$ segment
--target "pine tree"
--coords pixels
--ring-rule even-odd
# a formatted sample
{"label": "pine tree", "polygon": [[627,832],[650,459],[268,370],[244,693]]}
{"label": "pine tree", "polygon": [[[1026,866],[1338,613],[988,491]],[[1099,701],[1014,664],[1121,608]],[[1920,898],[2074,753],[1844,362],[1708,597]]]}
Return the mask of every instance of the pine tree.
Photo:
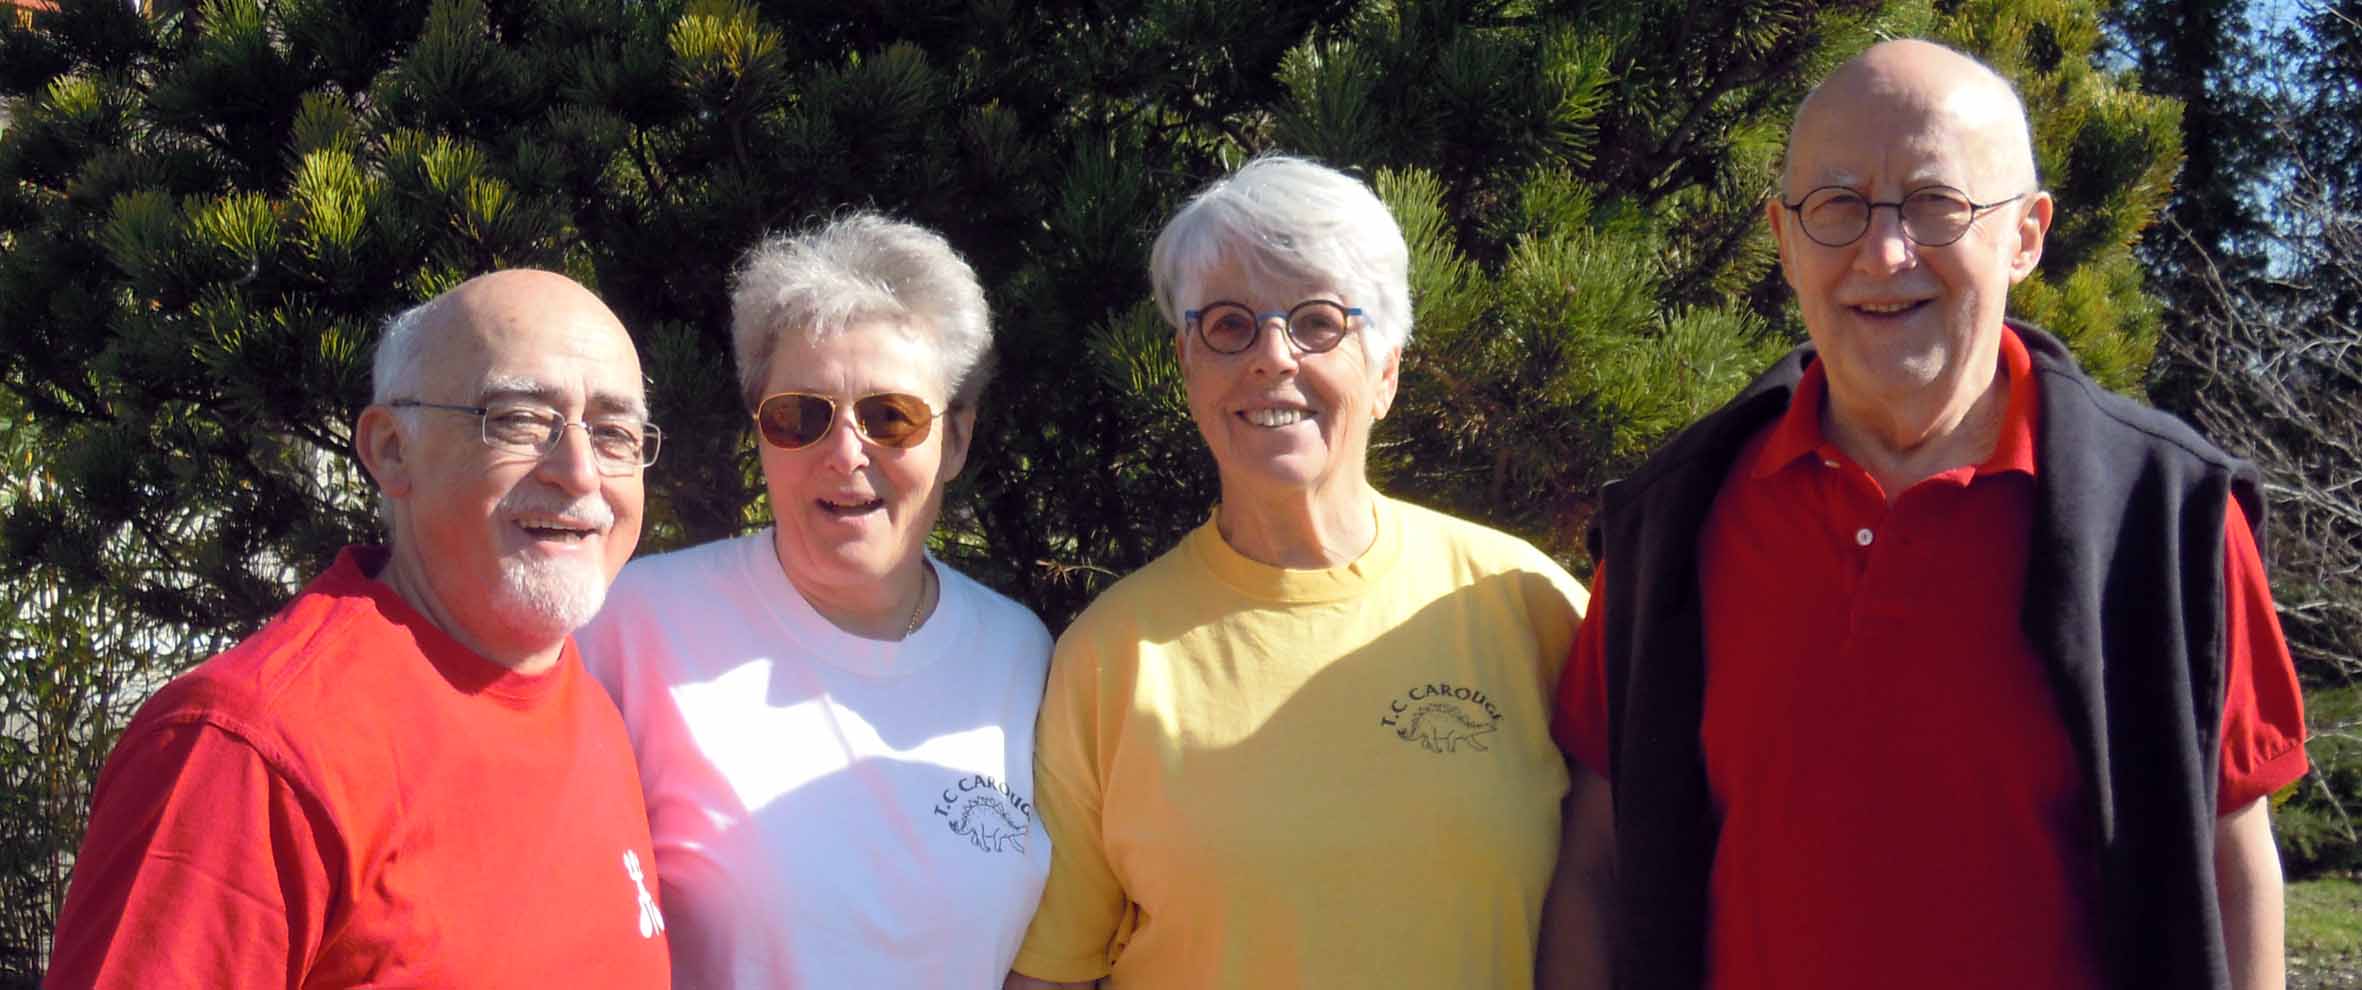
{"label": "pine tree", "polygon": [[[1360,171],[1396,210],[1413,242],[1416,325],[1397,408],[1374,438],[1373,469],[1386,490],[1515,530],[1580,567],[1579,533],[1598,489],[1801,338],[1762,219],[1791,111],[1813,79],[1880,36],[1937,35],[1988,57],[2025,91],[2063,218],[2041,277],[2013,298],[2022,312],[2062,332],[2111,385],[2136,385],[2157,326],[2128,247],[2162,202],[2177,144],[2172,109],[2095,68],[2097,4],[2026,0],[1926,4],[1757,0],[1707,5],[1519,0],[1149,0],[812,5],[779,0],[212,0],[147,18],[111,3],[73,3],[0,35],[0,94],[16,113],[0,152],[0,384],[34,433],[48,496],[0,496],[0,586],[57,595],[13,613],[8,663],[71,638],[30,615],[87,614],[126,631],[82,648],[91,665],[131,656],[140,632],[161,655],[125,678],[143,685],[255,627],[344,543],[377,538],[371,493],[348,448],[380,319],[496,265],[552,267],[592,285],[635,332],[668,442],[650,477],[649,551],[735,534],[765,522],[759,475],[729,356],[724,278],[738,255],[768,231],[868,205],[942,229],[975,263],[996,311],[1001,371],[937,540],[939,553],[1062,624],[1102,586],[1172,545],[1212,504],[1215,477],[1181,401],[1170,336],[1147,301],[1146,247],[1181,198],[1249,154],[1286,149]],[[101,753],[120,713],[100,713],[84,744]]]}

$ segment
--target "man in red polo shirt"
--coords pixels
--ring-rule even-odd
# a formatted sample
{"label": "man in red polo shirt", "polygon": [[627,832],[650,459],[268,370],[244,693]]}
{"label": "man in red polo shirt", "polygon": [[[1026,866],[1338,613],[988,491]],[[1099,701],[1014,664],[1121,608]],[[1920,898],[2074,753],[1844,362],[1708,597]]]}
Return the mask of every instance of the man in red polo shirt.
{"label": "man in red polo shirt", "polygon": [[2025,113],[2006,81],[1972,59],[1935,44],[1884,42],[1833,72],[1797,111],[1780,198],[1765,209],[1812,342],[1603,495],[1594,601],[1562,681],[1556,731],[1576,770],[1564,846],[1544,925],[1543,986],[1605,986],[1646,987],[1780,988],[2275,987],[2282,984],[2280,875],[2264,798],[2306,772],[2300,697],[2255,546],[2255,475],[2172,419],[2093,386],[2054,339],[2004,318],[2007,291],[2037,265],[2055,204],[2037,184]]}
{"label": "man in red polo shirt", "polygon": [[356,452],[382,494],[391,545],[348,548],[260,631],[162,688],[127,726],[102,773],[58,925],[47,988],[664,988],[670,975],[637,763],[618,710],[580,664],[570,632],[593,614],[640,535],[644,469],[657,451],[635,349],[618,319],[582,286],[548,271],[504,271],[474,279],[390,322],[376,351],[375,396],[352,427]]}

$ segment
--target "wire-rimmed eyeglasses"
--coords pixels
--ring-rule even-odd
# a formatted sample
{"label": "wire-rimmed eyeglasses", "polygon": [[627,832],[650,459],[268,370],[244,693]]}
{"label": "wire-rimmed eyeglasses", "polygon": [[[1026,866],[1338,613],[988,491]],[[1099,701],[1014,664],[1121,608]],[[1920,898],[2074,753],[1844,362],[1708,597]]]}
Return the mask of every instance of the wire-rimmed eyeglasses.
{"label": "wire-rimmed eyeglasses", "polygon": [[2023,193],[1980,205],[1960,190],[1946,186],[1927,186],[1910,192],[1898,201],[1884,202],[1872,200],[1845,186],[1824,186],[1813,189],[1795,202],[1782,200],[1779,204],[1795,214],[1806,237],[1828,248],[1850,246],[1868,230],[1876,208],[1895,208],[1905,237],[1922,247],[1942,247],[1960,240],[1982,214],[2030,195]]}
{"label": "wire-rimmed eyeglasses", "polygon": [[1184,312],[1184,321],[1194,326],[1203,344],[1219,354],[1239,354],[1254,346],[1266,321],[1281,318],[1286,334],[1296,348],[1306,353],[1321,353],[1334,349],[1350,331],[1350,318],[1363,316],[1363,310],[1330,300],[1315,299],[1304,301],[1284,312],[1275,311],[1258,314],[1244,304],[1221,300]]}
{"label": "wire-rimmed eyeglasses", "polygon": [[480,438],[487,447],[510,453],[546,456],[558,446],[569,426],[584,429],[600,472],[610,476],[628,475],[656,463],[663,432],[653,424],[627,419],[569,420],[549,407],[526,403],[508,403],[486,406],[437,403],[405,398],[387,402],[389,408],[417,408],[466,413],[480,418]]}

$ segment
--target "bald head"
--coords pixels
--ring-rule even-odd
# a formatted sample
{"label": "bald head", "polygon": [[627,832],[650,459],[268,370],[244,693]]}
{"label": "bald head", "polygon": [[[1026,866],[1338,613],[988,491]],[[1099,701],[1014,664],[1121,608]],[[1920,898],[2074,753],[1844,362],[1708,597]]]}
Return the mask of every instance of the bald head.
{"label": "bald head", "polygon": [[1965,189],[1973,195],[1987,198],[2036,187],[2037,176],[2028,121],[2021,102],[2010,82],[1982,62],[1949,47],[1921,40],[1898,40],[1879,43],[1838,67],[1809,93],[1798,109],[1790,131],[1783,184],[1789,195],[1826,183],[1826,176],[1798,175],[1800,164],[1831,149],[1874,150],[1881,141],[1908,140],[1898,122],[1933,122],[1933,131],[1959,144],[1952,151],[1969,165],[1980,188]]}
{"label": "bald head", "polygon": [[545,325],[573,326],[584,332],[629,338],[614,314],[587,289],[565,276],[541,270],[515,269],[480,275],[389,320],[376,349],[373,366],[373,402],[382,403],[417,392],[427,368],[441,358],[476,354],[500,337]]}

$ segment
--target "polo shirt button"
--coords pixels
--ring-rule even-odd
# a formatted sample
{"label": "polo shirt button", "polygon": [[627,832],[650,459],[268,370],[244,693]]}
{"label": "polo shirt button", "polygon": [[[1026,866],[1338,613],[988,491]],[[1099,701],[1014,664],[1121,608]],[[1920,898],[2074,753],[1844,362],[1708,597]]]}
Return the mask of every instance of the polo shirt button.
{"label": "polo shirt button", "polygon": [[1825,467],[1834,469],[1840,467],[1840,463],[1836,460],[1832,459],[1825,459],[1823,462]]}
{"label": "polo shirt button", "polygon": [[1874,535],[1872,530],[1868,528],[1860,528],[1855,534],[1855,541],[1858,546],[1867,547],[1871,545],[1874,539]]}

